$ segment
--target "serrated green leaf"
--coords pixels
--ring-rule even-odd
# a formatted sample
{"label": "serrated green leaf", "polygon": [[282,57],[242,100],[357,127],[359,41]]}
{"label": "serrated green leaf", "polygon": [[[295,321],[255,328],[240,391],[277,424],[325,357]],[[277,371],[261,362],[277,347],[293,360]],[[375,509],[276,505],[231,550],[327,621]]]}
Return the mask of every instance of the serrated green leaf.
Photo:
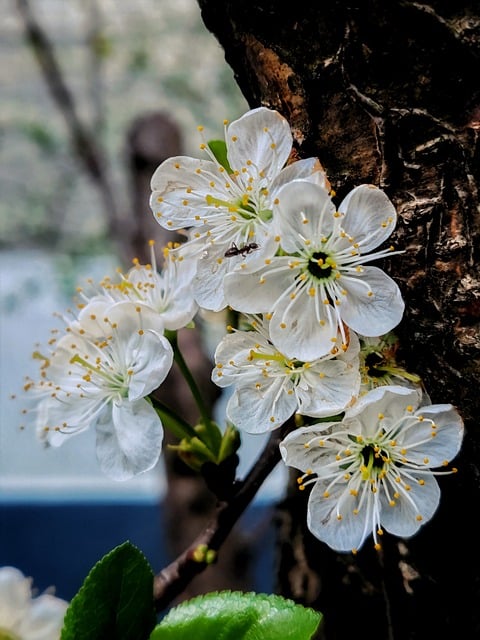
{"label": "serrated green leaf", "polygon": [[193,638],[197,640],[284,640],[310,640],[321,622],[322,615],[310,608],[306,608],[280,596],[263,594],[223,591],[197,597],[182,603],[171,610],[151,634],[150,640],[185,640]]}
{"label": "serrated green leaf", "polygon": [[230,166],[227,155],[227,149],[226,144],[224,140],[211,140],[208,142],[208,146],[212,152],[219,164],[225,168],[229,174],[234,173]]}
{"label": "serrated green leaf", "polygon": [[77,594],[73,598],[67,611],[60,640],[145,640],[155,626],[156,618],[153,601],[153,573],[148,562],[140,550],[129,542],[125,542],[104,556],[91,570]]}

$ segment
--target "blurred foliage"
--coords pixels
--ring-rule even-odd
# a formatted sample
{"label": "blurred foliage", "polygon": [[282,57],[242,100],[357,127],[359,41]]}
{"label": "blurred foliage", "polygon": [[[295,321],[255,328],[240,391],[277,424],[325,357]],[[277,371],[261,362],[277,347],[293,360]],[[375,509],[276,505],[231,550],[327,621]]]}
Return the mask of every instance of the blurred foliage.
{"label": "blurred foliage", "polygon": [[[31,5],[37,19],[50,40],[83,123],[93,131],[95,138],[103,147],[120,207],[128,213],[131,201],[128,170],[125,161],[126,132],[136,117],[155,110],[169,112],[181,127],[185,154],[198,155],[197,124],[202,123],[213,137],[222,135],[223,119],[233,119],[242,114],[247,106],[224,59],[223,51],[201,21],[200,10],[195,0],[145,0],[137,4],[120,0],[112,12],[110,0],[74,0],[66,5],[60,0],[33,0]],[[21,19],[10,2],[0,26],[0,36],[2,102],[0,148],[3,158],[0,182],[2,197],[0,204],[0,249],[40,247],[79,255],[112,250],[100,196],[72,152],[67,128],[62,115],[50,97],[36,60],[24,40]]]}

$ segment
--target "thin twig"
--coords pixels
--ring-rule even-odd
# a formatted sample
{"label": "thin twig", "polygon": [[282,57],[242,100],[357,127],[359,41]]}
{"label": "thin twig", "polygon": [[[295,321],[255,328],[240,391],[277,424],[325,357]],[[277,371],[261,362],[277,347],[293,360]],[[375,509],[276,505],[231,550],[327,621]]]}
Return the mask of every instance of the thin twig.
{"label": "thin twig", "polygon": [[258,459],[242,482],[238,482],[238,488],[229,501],[220,504],[215,515],[202,532],[185,551],[155,577],[154,584],[154,598],[157,611],[162,611],[182,592],[195,576],[203,571],[209,564],[195,560],[195,553],[201,544],[214,552],[218,551],[232,529],[254,497],[266,479],[281,459],[279,444],[288,431],[292,428],[294,422],[290,420],[279,429],[273,432]]}

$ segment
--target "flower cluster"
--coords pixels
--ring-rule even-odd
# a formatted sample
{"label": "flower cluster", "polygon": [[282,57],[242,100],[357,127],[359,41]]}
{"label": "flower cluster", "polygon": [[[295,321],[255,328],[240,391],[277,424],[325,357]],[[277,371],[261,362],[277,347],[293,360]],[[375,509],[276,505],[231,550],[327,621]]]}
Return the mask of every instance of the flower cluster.
{"label": "flower cluster", "polygon": [[177,250],[180,256],[197,256],[194,297],[201,307],[218,311],[226,306],[245,316],[247,327],[226,335],[216,349],[212,379],[218,386],[234,388],[226,408],[227,419],[244,431],[257,434],[277,428],[294,414],[306,418],[308,425],[295,430],[280,444],[284,462],[303,471],[299,487],[315,484],[309,499],[308,525],[313,534],[338,551],[357,550],[371,532],[376,546],[383,526],[392,533],[408,538],[435,512],[440,498],[434,468],[445,465],[458,453],[463,433],[463,423],[452,405],[418,406],[429,399],[421,392],[420,379],[395,363],[395,339],[390,333],[401,320],[405,306],[397,283],[370,262],[400,253],[385,244],[396,225],[396,210],[384,192],[372,185],[356,186],[336,207],[327,180],[315,157],[286,165],[293,141],[286,121],[276,112],[258,107],[226,127],[223,154],[201,142],[210,159],[174,158],[165,161],[153,175],[151,205],[158,223],[167,229],[188,228],[189,240]]}
{"label": "flower cluster", "polygon": [[[167,247],[163,273],[158,273],[152,247],[152,265],[141,266],[135,260],[135,266],[116,283],[106,278],[89,297],[81,290],[77,312],[63,318],[65,326],[63,333],[54,332],[47,349],[34,353],[41,363],[39,381],[27,380],[25,390],[34,396],[37,428],[40,439],[47,445],[59,446],[72,436],[92,427],[96,428],[96,451],[100,467],[105,474],[117,480],[123,480],[150,469],[156,464],[160,455],[163,437],[163,423],[148,396],[159,387],[168,374],[173,362],[173,350],[163,331],[188,324],[196,313],[197,308],[189,292],[191,275],[187,264],[170,258]],[[172,295],[178,291],[183,294],[179,297]]]}
{"label": "flower cluster", "polygon": [[[136,265],[118,281],[104,280],[91,296],[81,291],[82,305],[67,325],[64,335],[53,340],[49,353],[37,353],[43,363],[40,382],[29,381],[26,386],[38,395],[37,422],[41,439],[55,447],[77,432],[94,425],[97,432],[97,455],[103,471],[120,480],[151,468],[159,458],[163,432],[159,412],[152,404],[152,395],[168,374],[173,358],[170,334],[191,324],[198,311],[227,312],[234,319],[215,349],[212,381],[221,388],[232,387],[226,410],[227,425],[255,435],[277,429],[294,415],[297,427],[280,444],[284,463],[300,470],[299,489],[311,486],[307,522],[312,533],[334,549],[344,552],[359,549],[371,533],[378,548],[383,529],[402,537],[412,536],[434,514],[439,502],[439,488],[434,476],[454,458],[462,444],[463,424],[453,405],[432,405],[417,376],[396,363],[396,339],[391,332],[401,321],[405,307],[398,285],[380,268],[370,263],[403,253],[387,243],[398,220],[395,208],[383,190],[369,184],[358,185],[338,203],[317,157],[291,161],[293,138],[288,122],[277,112],[261,107],[250,111],[232,123],[225,123],[225,141],[206,142],[199,126],[205,160],[182,156],[166,159],[153,174],[150,205],[157,222],[167,230],[183,231],[185,242],[165,247],[162,272],[158,272],[153,251],[151,265]],[[194,391],[203,422],[195,427],[173,422],[180,439],[179,452],[197,470],[206,460],[221,462],[230,449],[218,435]]]}

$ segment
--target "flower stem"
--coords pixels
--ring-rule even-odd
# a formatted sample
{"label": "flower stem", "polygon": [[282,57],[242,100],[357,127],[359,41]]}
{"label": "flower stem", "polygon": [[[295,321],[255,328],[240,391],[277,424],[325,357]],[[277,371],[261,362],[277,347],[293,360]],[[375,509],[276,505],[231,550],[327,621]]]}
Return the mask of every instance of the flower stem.
{"label": "flower stem", "polygon": [[193,397],[199,410],[202,422],[207,426],[211,421],[210,414],[204,401],[201,393],[183,356],[178,345],[177,332],[172,332],[167,336],[174,350],[174,359],[189,387]]}
{"label": "flower stem", "polygon": [[170,605],[172,601],[186,588],[193,578],[204,570],[209,565],[206,561],[198,562],[195,557],[195,550],[201,545],[215,553],[219,550],[230,532],[269,475],[281,459],[279,444],[288,432],[295,428],[294,419],[290,418],[283,426],[272,433],[267,443],[243,481],[234,484],[234,494],[227,500],[220,503],[218,508],[212,519],[189,547],[159,573],[154,578],[154,601],[156,610],[161,611]]}
{"label": "flower stem", "polygon": [[154,407],[161,419],[165,427],[167,427],[174,435],[180,439],[187,438],[193,438],[198,436],[194,428],[187,422],[180,417],[175,412],[152,395],[149,397]]}

